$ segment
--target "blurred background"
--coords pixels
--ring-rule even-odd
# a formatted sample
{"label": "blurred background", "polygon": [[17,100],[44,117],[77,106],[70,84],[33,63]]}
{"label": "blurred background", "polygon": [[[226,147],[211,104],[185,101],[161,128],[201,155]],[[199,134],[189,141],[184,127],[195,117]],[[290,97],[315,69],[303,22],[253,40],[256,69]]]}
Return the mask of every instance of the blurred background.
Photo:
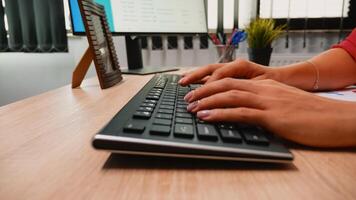
{"label": "blurred background", "polygon": [[[73,34],[69,0],[0,0],[0,106],[56,88],[63,86],[70,83],[73,70],[88,46],[86,37]],[[270,66],[280,66],[307,59],[329,48],[345,38],[356,25],[356,1],[352,0],[248,0],[205,0],[208,33],[230,33],[233,28],[244,29],[255,18],[270,18],[275,19],[277,24],[286,24],[287,27],[284,34],[272,44],[273,50]],[[144,66],[176,66],[185,67],[200,66],[216,62],[218,56],[215,46],[207,34],[167,34],[141,35],[142,59]],[[115,36],[114,41],[120,64],[122,68],[127,68],[127,61],[125,36]],[[247,42],[241,42],[236,49],[236,57],[247,58]],[[87,77],[95,76],[95,70],[91,66]]]}

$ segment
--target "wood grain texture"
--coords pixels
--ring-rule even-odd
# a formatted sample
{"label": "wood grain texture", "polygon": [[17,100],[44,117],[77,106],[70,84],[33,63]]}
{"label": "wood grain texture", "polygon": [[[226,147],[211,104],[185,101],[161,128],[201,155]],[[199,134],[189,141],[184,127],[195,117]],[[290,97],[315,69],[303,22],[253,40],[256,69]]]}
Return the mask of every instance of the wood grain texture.
{"label": "wood grain texture", "polygon": [[94,150],[91,145],[91,139],[99,129],[103,127],[152,76],[131,76],[125,76],[124,81],[113,87],[105,90],[101,90],[96,77],[84,81],[81,88],[71,89],[70,85],[5,106],[0,107],[0,199],[156,199],[302,199],[356,199],[356,150],[324,151],[303,148],[290,144],[296,160],[290,165],[272,165],[251,163],[221,162],[181,159],[153,158],[111,155],[107,152]]}

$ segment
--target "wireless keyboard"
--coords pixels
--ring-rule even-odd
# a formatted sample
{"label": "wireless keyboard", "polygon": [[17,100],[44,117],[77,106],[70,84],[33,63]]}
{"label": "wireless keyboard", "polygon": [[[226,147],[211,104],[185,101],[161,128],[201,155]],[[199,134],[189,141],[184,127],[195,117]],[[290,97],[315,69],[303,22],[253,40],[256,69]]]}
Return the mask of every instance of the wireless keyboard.
{"label": "wireless keyboard", "polygon": [[130,154],[165,156],[230,160],[276,162],[289,162],[293,160],[293,155],[271,134],[259,127],[241,123],[208,123],[200,120],[186,110],[187,104],[183,98],[190,90],[194,90],[201,85],[193,85],[184,88],[178,84],[179,75],[167,74],[161,74],[153,77],[116,115],[100,132],[96,134],[93,140],[93,146],[98,149],[108,150],[112,152]]}

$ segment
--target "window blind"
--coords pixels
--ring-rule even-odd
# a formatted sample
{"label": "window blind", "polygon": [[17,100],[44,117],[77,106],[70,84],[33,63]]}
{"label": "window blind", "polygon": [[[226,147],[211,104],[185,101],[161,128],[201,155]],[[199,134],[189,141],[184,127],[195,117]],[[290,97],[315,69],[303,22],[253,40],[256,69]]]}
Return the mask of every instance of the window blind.
{"label": "window blind", "polygon": [[7,34],[5,27],[4,14],[4,10],[2,1],[0,0],[0,52],[7,51],[8,47]]}
{"label": "window blind", "polygon": [[[5,0],[0,2],[4,5],[4,9],[6,17],[6,22],[4,25],[0,22],[0,43],[5,43],[3,42],[4,27],[7,27],[7,31],[5,28],[5,34],[8,39],[7,44],[9,51],[38,52],[67,52],[67,38],[65,25],[63,0]],[[0,21],[5,22],[3,21],[1,15],[1,5],[0,12]]]}

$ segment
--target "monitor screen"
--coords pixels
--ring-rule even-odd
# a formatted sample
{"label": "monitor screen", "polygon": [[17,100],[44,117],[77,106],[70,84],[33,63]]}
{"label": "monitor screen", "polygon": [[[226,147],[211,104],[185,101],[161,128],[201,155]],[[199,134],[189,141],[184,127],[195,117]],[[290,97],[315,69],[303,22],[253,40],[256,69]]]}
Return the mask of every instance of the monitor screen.
{"label": "monitor screen", "polygon": [[[207,27],[204,0],[94,0],[95,2],[104,6],[106,13],[110,29],[113,33],[120,34],[166,34],[203,33],[207,33]],[[80,12],[77,0],[69,0],[72,21],[73,33],[76,34],[84,34],[85,31]]]}

